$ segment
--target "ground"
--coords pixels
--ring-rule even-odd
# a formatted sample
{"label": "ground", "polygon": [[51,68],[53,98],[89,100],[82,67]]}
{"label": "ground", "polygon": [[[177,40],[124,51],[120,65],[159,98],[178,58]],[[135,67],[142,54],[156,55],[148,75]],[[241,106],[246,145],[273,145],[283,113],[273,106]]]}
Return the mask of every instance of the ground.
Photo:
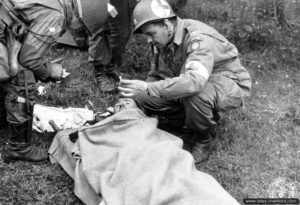
{"label": "ground", "polygon": [[[209,160],[196,168],[214,176],[229,193],[241,203],[248,197],[270,198],[279,197],[300,198],[300,88],[299,27],[291,27],[286,30],[278,31],[278,35],[274,35],[274,42],[279,42],[279,39],[286,39],[285,44],[281,42],[273,46],[263,44],[263,48],[259,47],[250,49],[245,49],[240,45],[242,63],[250,72],[253,84],[251,96],[245,100],[245,105],[241,108],[227,113],[223,113],[221,121],[217,128],[217,146]],[[19,162],[7,164],[0,161],[0,204],[82,204],[78,198],[73,194],[73,180],[57,165],[53,165],[49,163],[35,164],[27,162]],[[93,109],[100,111],[112,103],[116,95],[104,95],[93,82],[93,67],[86,62],[87,56],[86,51],[53,45],[46,57],[53,60],[62,56],[62,65],[73,74],[72,80],[64,84],[47,84],[47,94],[38,97],[38,103],[53,106],[70,107],[91,107],[89,101],[93,104]],[[120,75],[129,78],[135,78],[144,79],[149,65],[149,57],[145,39],[139,36],[134,36],[129,43],[125,52],[123,65],[118,71]],[[42,134],[34,133],[34,140],[37,145],[48,148],[55,134]],[[4,148],[5,136],[0,139],[0,151]],[[254,26],[245,30],[253,33]],[[258,39],[249,38],[254,44]],[[271,43],[266,40],[257,43]],[[233,33],[227,33],[229,37]],[[213,21],[209,23],[216,25]]]}

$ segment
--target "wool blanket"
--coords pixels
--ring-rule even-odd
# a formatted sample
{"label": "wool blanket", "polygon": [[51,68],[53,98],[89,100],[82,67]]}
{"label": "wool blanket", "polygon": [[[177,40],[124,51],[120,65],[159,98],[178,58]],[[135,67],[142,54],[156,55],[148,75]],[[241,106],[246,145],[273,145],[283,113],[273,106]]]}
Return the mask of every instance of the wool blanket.
{"label": "wool blanket", "polygon": [[58,162],[74,180],[74,192],[85,204],[126,205],[233,205],[239,204],[212,176],[196,169],[192,155],[188,152],[182,149],[183,143],[181,139],[169,133],[157,128],[157,119],[147,117],[138,109],[128,109],[115,114],[103,120],[92,126],[81,128],[78,133],[78,140],[73,144],[69,139],[67,135],[75,130],[66,130],[57,134],[49,150],[50,157],[52,162]]}

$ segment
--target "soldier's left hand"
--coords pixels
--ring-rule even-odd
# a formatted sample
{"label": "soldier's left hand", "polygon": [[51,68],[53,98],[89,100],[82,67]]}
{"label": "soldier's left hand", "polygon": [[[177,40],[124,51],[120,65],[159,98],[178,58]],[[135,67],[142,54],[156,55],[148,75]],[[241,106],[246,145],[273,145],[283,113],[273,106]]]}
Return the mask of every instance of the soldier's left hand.
{"label": "soldier's left hand", "polygon": [[120,82],[118,89],[120,92],[121,96],[126,97],[134,97],[138,96],[141,97],[147,95],[147,90],[148,86],[146,82],[145,81],[137,80],[127,80],[121,79]]}
{"label": "soldier's left hand", "polygon": [[33,2],[35,1],[29,0],[11,0],[11,1],[13,4],[15,9],[24,9],[32,7],[35,3]]}

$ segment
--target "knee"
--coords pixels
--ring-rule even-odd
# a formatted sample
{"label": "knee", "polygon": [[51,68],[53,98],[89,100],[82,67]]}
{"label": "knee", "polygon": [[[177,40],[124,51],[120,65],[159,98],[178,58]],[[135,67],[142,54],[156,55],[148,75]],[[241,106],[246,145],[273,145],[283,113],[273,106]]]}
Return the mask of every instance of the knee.
{"label": "knee", "polygon": [[155,112],[159,110],[163,107],[162,105],[162,101],[160,99],[156,98],[151,98],[150,96],[139,100],[139,103],[144,110],[148,113],[148,112],[152,113],[150,112]]}
{"label": "knee", "polygon": [[20,52],[19,59],[18,58],[20,65],[21,65],[25,68],[31,69],[34,68],[39,68],[40,66],[40,65],[44,63],[42,59],[32,59],[25,54],[24,54]]}

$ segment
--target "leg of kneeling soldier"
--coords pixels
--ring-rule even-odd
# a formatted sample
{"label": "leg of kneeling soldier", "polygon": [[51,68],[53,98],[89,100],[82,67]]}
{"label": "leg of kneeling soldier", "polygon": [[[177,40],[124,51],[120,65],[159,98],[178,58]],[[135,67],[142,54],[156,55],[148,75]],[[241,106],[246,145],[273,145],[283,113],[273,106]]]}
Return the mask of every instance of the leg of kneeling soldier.
{"label": "leg of kneeling soldier", "polygon": [[205,87],[202,92],[196,95],[183,99],[186,115],[186,129],[188,130],[184,140],[185,146],[193,155],[195,159],[195,164],[201,163],[208,160],[210,154],[211,154],[216,136],[215,135],[215,127],[219,119],[219,115],[216,111],[216,92],[212,83],[208,81]]}
{"label": "leg of kneeling soldier", "polygon": [[28,70],[21,70],[17,76],[10,82],[12,83],[7,83],[6,89],[7,95],[5,101],[5,105],[7,112],[8,127],[9,133],[8,135],[9,139],[2,155],[5,162],[9,162],[15,160],[24,160],[38,162],[47,160],[48,156],[46,150],[39,148],[35,147],[31,142],[32,130],[32,124],[33,106],[35,98],[35,94],[36,90],[35,88],[36,82],[34,76],[32,72]]}
{"label": "leg of kneeling soldier", "polygon": [[145,98],[139,102],[146,115],[151,116],[156,116],[158,119],[158,128],[159,128],[172,133],[176,135],[180,135],[181,128],[184,126],[185,116],[184,109],[182,104],[180,101],[172,100],[167,100],[160,98],[149,97],[151,96]]}
{"label": "leg of kneeling soldier", "polygon": [[184,99],[184,103],[186,112],[186,123],[187,127],[194,131],[193,139],[194,141],[193,151],[196,156],[196,163],[200,163],[206,161],[211,153],[216,135],[215,127],[218,122],[220,117],[218,112],[225,112],[242,106],[244,98],[248,93],[243,91],[239,86],[234,80],[220,74],[212,74],[209,80],[203,90],[197,95]]}

